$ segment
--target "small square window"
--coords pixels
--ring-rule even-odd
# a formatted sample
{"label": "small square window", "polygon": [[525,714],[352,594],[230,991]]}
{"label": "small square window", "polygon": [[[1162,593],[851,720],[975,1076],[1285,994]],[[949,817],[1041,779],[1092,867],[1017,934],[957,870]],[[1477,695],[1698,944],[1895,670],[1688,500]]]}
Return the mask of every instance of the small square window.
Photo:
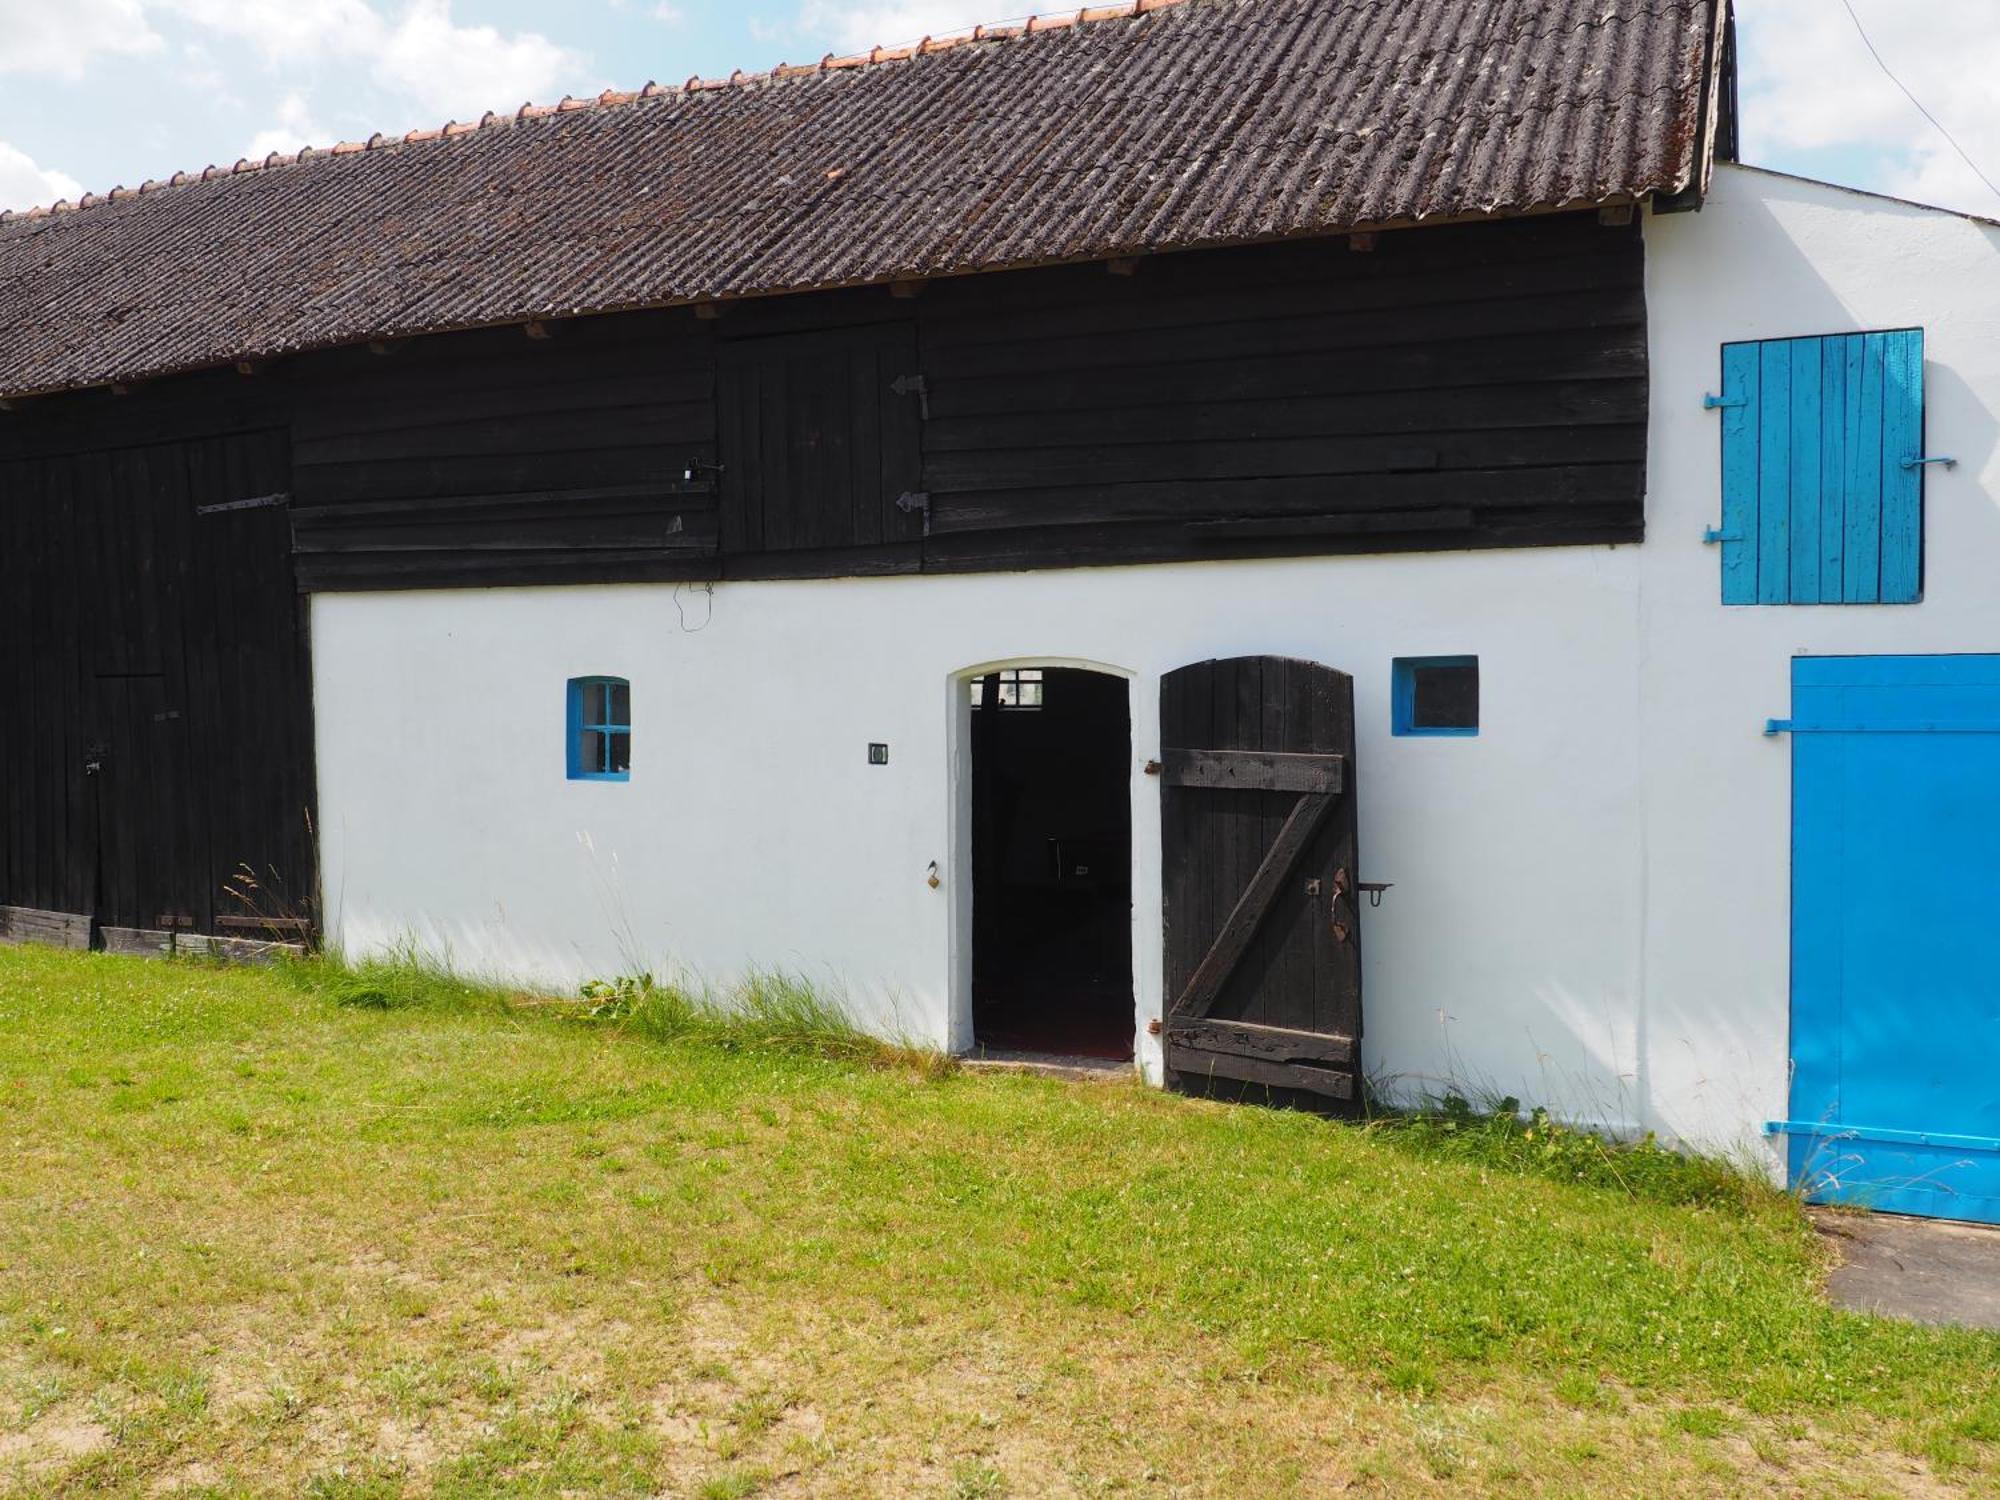
{"label": "small square window", "polygon": [[629,777],[631,737],[630,686],[624,679],[601,677],[569,679],[567,695],[568,779],[628,781]]}
{"label": "small square window", "polygon": [[1398,736],[1477,736],[1479,723],[1479,685],[1477,656],[1453,656],[1449,657],[1394,658],[1392,673],[1392,731]]}

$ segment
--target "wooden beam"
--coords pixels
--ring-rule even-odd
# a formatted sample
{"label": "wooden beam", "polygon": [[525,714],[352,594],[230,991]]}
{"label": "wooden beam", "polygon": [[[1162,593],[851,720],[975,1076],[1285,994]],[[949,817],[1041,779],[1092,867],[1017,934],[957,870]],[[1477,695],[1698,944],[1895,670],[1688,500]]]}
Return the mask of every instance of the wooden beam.
{"label": "wooden beam", "polygon": [[258,373],[261,367],[257,362],[249,360],[240,360],[235,362],[235,371],[242,376],[252,376]]}
{"label": "wooden beam", "polygon": [[1225,1079],[1307,1091],[1342,1100],[1352,1100],[1356,1083],[1352,1074],[1300,1063],[1282,1063],[1225,1054],[1194,1051],[1169,1046],[1165,1062],[1169,1070],[1183,1077]]}
{"label": "wooden beam", "polygon": [[894,298],[907,300],[919,297],[925,283],[915,280],[902,280],[889,283],[890,295]]}
{"label": "wooden beam", "polygon": [[12,906],[0,906],[0,940],[37,943],[64,948],[86,949],[90,946],[92,918],[87,915]]}
{"label": "wooden beam", "polygon": [[1371,252],[1375,250],[1377,237],[1374,231],[1352,233],[1348,237],[1348,249],[1355,252]]}
{"label": "wooden beam", "polygon": [[1286,792],[1337,793],[1344,789],[1345,758],[1339,755],[1235,750],[1167,750],[1163,751],[1163,782],[1167,785]]}
{"label": "wooden beam", "polygon": [[1612,227],[1628,226],[1633,220],[1634,207],[1630,204],[1611,204],[1600,207],[1598,211],[1598,220],[1601,225]]}
{"label": "wooden beam", "polygon": [[535,340],[547,340],[551,335],[549,327],[539,319],[532,319],[522,325],[523,331],[528,338]]}
{"label": "wooden beam", "polygon": [[1301,796],[1208,951],[1169,1010],[1171,1020],[1204,1016],[1242,959],[1256,931],[1274,903],[1279,890],[1331,812],[1337,800],[1333,795],[1308,793]]}
{"label": "wooden beam", "polygon": [[370,353],[378,356],[390,354],[392,347],[387,341],[379,340],[370,340],[367,346]]}
{"label": "wooden beam", "polygon": [[721,318],[723,311],[722,305],[714,302],[704,302],[694,304],[694,313],[697,320],[712,321]]}
{"label": "wooden beam", "polygon": [[1353,1038],[1342,1035],[1213,1018],[1175,1021],[1166,1034],[1172,1044],[1191,1049],[1280,1062],[1303,1061],[1312,1063],[1351,1064],[1355,1058]]}
{"label": "wooden beam", "polygon": [[1124,257],[1126,258],[1114,258],[1106,262],[1106,269],[1111,275],[1128,277],[1135,275],[1139,265],[1138,258]]}

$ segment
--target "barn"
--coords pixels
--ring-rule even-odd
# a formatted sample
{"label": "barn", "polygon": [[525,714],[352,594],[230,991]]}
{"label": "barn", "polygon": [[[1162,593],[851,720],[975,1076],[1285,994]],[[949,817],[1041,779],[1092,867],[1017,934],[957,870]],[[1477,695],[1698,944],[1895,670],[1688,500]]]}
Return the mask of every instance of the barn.
{"label": "barn", "polygon": [[0,221],[0,935],[137,952],[221,951],[316,938],[353,955],[409,948],[477,972],[552,985],[641,970],[720,984],[759,968],[806,975],[871,1027],[949,1049],[1131,1059],[1150,1081],[1357,1108],[1365,1091],[1505,1094],[1619,1130],[1753,1153],[1820,1196],[1958,1218],[2000,1217],[2000,600],[2000,227],[1737,164],[1734,35],[1725,0],[1139,0],[857,56],[540,107],[155,181]]}

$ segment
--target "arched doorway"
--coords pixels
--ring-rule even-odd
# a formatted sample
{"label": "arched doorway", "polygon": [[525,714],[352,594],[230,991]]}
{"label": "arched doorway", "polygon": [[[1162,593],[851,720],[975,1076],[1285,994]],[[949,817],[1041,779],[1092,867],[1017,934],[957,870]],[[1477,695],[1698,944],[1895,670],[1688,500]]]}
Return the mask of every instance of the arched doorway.
{"label": "arched doorway", "polygon": [[1125,1060],[1133,1055],[1134,1022],[1131,923],[1131,716],[1128,681],[1120,675],[1074,666],[1024,664],[995,667],[969,678],[972,1035],[975,1047],[990,1053],[1037,1053]]}

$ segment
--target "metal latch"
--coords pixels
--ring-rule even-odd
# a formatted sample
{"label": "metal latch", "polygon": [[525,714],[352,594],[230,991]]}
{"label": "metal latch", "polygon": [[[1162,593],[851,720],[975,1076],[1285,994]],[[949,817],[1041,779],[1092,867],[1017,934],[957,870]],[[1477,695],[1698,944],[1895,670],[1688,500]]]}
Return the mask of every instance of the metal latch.
{"label": "metal latch", "polygon": [[1737,542],[1743,540],[1742,532],[1718,529],[1713,527],[1705,527],[1702,536],[1702,542],[1709,545],[1725,542]]}
{"label": "metal latch", "polygon": [[901,395],[915,394],[919,397],[920,407],[920,414],[923,420],[929,420],[931,416],[928,403],[928,386],[926,378],[921,374],[898,376],[891,383],[890,389],[894,394]]}
{"label": "metal latch", "polygon": [[1703,399],[1704,409],[1711,409],[1741,407],[1747,405],[1747,397],[1742,395],[1730,396],[1721,396],[1705,393]]}
{"label": "metal latch", "polygon": [[1958,462],[1957,458],[1948,456],[1922,457],[1910,455],[1900,459],[1900,467],[1907,470],[1930,464],[1941,464],[1947,469],[1955,468]]}

